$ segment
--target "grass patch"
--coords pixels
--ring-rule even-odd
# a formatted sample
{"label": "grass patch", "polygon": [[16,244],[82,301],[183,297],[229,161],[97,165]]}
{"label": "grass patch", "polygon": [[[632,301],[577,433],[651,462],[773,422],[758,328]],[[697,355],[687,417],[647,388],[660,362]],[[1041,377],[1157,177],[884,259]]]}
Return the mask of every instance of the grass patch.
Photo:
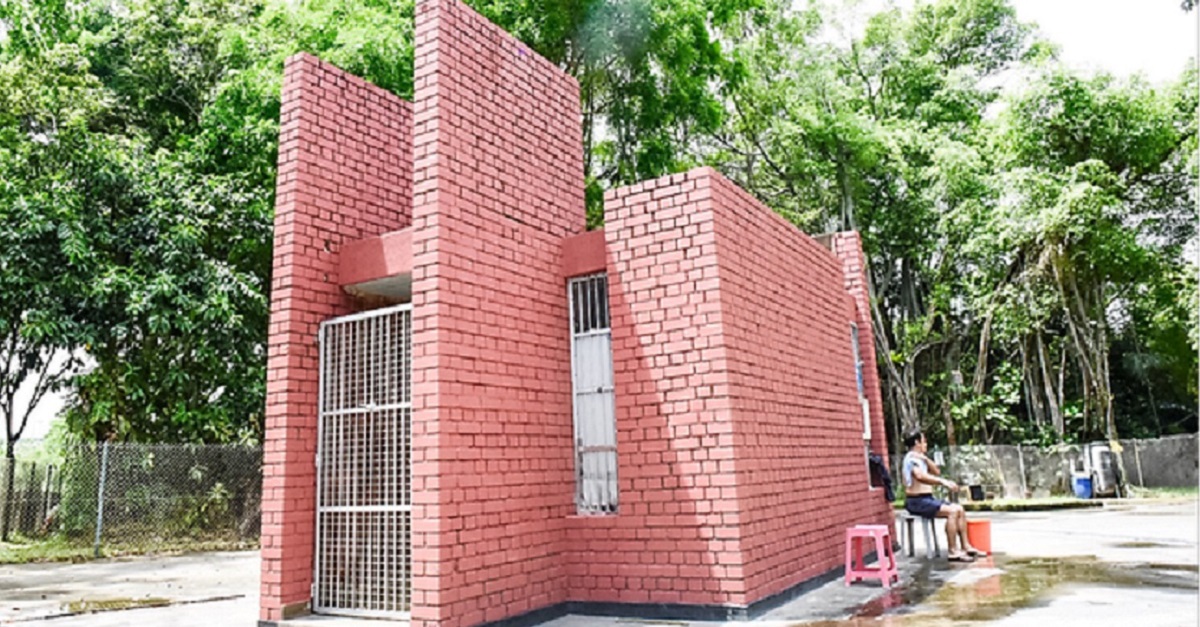
{"label": "grass patch", "polygon": [[1103,507],[1103,501],[1080,499],[1073,497],[1048,497],[1046,498],[1014,499],[1000,499],[985,501],[963,503],[964,509],[968,511],[986,511],[1009,512],[1040,511],[1064,509],[1073,509]]}
{"label": "grass patch", "polygon": [[[1103,502],[1098,500],[1087,500],[1066,496],[1056,497],[1021,499],[997,499],[981,501],[973,501],[961,500],[960,503],[966,511],[1037,511],[1099,507],[1103,507]],[[904,503],[902,498],[894,503],[895,509],[903,509]]]}
{"label": "grass patch", "polygon": [[[7,543],[0,543],[0,564],[19,564],[35,562],[60,562],[64,561],[79,562],[93,559],[93,549],[89,546],[85,546],[59,538],[52,538],[41,540],[32,540],[17,538]],[[102,550],[101,556],[106,556]]]}
{"label": "grass patch", "polygon": [[[1055,496],[1039,498],[1019,499],[996,499],[980,501],[959,500],[966,511],[1037,511],[1102,507],[1105,502],[1118,503],[1127,499],[1082,499],[1072,496]],[[1142,500],[1163,500],[1196,499],[1200,496],[1200,487],[1168,487],[1142,488],[1135,486],[1129,486],[1131,499]],[[892,506],[898,510],[904,508],[904,493],[899,493]]]}
{"label": "grass patch", "polygon": [[[83,544],[78,541],[60,537],[51,537],[43,539],[31,539],[17,538],[12,542],[0,543],[0,564],[20,564],[42,562],[82,562],[95,559],[94,550],[90,544]],[[196,541],[181,540],[165,544],[143,545],[112,543],[102,544],[99,557],[104,558],[138,555],[172,555],[199,552],[250,550],[258,548],[258,542],[210,540]]]}
{"label": "grass patch", "polygon": [[1164,499],[1187,498],[1197,498],[1200,494],[1200,486],[1178,487],[1157,487],[1145,488],[1131,485],[1129,488],[1130,494],[1133,498],[1144,499]]}

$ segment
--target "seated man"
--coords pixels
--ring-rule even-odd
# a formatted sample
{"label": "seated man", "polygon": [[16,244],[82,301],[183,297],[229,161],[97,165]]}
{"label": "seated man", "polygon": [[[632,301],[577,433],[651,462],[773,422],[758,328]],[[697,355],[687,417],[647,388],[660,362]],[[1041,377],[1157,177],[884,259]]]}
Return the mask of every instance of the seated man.
{"label": "seated man", "polygon": [[[927,518],[937,517],[945,518],[949,561],[972,561],[973,557],[985,554],[970,546],[967,537],[967,526],[963,506],[956,504],[946,503],[932,496],[933,485],[941,485],[955,493],[959,488],[955,482],[940,478],[940,468],[926,456],[927,446],[924,434],[918,430],[914,430],[905,437],[904,443],[908,450],[902,466],[902,474],[906,495],[905,507],[911,514]],[[962,551],[956,550],[961,543]]]}

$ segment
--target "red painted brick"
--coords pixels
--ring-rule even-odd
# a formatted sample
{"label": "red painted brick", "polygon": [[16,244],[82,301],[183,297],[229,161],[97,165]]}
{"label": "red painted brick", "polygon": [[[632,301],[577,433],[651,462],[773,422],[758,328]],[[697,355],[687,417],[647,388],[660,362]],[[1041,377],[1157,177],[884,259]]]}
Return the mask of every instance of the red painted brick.
{"label": "red painted brick", "polygon": [[574,80],[456,0],[423,0],[417,4],[416,95],[418,122],[414,144],[421,147],[414,174],[419,183],[414,201],[414,350],[423,357],[413,364],[414,379],[426,381],[416,392],[413,428],[439,434],[420,450],[428,462],[414,467],[414,480],[426,485],[425,514],[439,521],[441,529],[414,531],[414,543],[453,549],[439,554],[414,553],[414,567],[428,574],[412,586],[425,605],[412,616],[414,625],[464,626],[511,616],[568,599],[564,550],[566,518],[573,512],[572,431],[566,289],[561,273],[561,241],[584,226],[582,147],[577,85]]}
{"label": "red painted brick", "polygon": [[[284,88],[270,336],[264,496],[262,617],[277,620],[284,606],[306,601],[312,571],[317,325],[357,307],[339,288],[343,245],[410,226],[413,291],[413,625],[468,627],[568,600],[744,606],[838,565],[842,527],[859,522],[890,522],[890,508],[867,485],[848,325],[857,320],[864,362],[874,364],[863,255],[856,234],[835,234],[832,254],[707,167],[606,192],[607,229],[572,238],[584,225],[579,89],[573,80],[456,0],[419,0],[416,7],[416,95],[412,106],[304,54],[289,60]],[[570,372],[565,277],[606,268],[612,314],[620,499],[618,516],[574,516]],[[867,368],[875,450],[885,451],[878,377]]]}
{"label": "red painted brick", "polygon": [[[361,80],[349,81],[346,73],[309,55],[299,54],[287,60],[284,79],[276,207],[276,239],[269,342],[270,389],[264,445],[270,453],[264,458],[264,518],[277,511],[262,531],[262,545],[273,547],[262,556],[263,581],[282,584],[263,587],[260,605],[262,619],[278,620],[284,606],[307,601],[312,572],[313,523],[315,515],[313,459],[316,435],[317,356],[314,343],[320,321],[352,310],[354,305],[331,278],[337,276],[337,249],[344,243],[402,228],[411,222],[411,105]],[[345,83],[335,91],[321,87],[340,80]],[[312,237],[298,237],[296,233],[313,233]],[[311,272],[299,273],[298,268],[312,268]]]}
{"label": "red painted brick", "polygon": [[[837,566],[842,527],[861,522],[890,522],[890,511],[879,495],[868,490],[850,347],[850,321],[867,324],[847,292],[840,260],[707,167],[675,177],[666,177],[610,192],[606,197],[606,229],[616,384],[621,514],[614,518],[571,518],[568,569],[602,560],[627,577],[622,582],[568,578],[572,600],[740,605],[750,603]],[[608,532],[626,526],[651,534],[661,530],[670,541],[625,542]],[[678,570],[664,579],[654,566],[674,562],[711,566]],[[687,228],[708,234],[702,244],[679,249]],[[700,433],[722,434],[716,439],[690,437],[692,425],[702,425]],[[868,398],[878,399],[877,380],[868,378]],[[811,479],[820,469],[838,468],[824,480]],[[687,225],[672,218],[687,214]]]}

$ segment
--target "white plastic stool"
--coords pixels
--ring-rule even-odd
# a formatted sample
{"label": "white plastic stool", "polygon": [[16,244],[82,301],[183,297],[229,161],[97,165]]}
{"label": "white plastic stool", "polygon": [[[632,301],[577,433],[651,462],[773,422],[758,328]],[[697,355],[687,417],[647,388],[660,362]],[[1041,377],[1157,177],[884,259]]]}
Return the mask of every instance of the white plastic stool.
{"label": "white plastic stool", "polygon": [[902,543],[905,544],[907,556],[913,557],[915,553],[914,521],[919,519],[922,524],[926,550],[926,558],[940,557],[940,548],[933,518],[914,516],[910,512],[902,510],[900,515]]}

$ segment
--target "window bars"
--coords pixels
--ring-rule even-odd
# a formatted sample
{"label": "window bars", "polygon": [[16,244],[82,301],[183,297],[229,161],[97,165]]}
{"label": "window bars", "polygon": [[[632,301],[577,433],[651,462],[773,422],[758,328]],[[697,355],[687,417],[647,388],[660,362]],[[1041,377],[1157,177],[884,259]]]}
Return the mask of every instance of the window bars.
{"label": "window bars", "polygon": [[869,402],[866,396],[864,384],[864,365],[861,357],[858,325],[851,323],[851,345],[854,364],[858,398],[861,407],[863,418],[863,439],[869,441],[871,437],[871,427],[869,407]]}
{"label": "window bars", "polygon": [[411,588],[411,304],[326,320],[320,330],[320,374],[317,467],[317,532],[312,606],[315,611],[350,615],[404,618],[409,615]]}
{"label": "window bars", "polygon": [[616,512],[618,503],[615,413],[610,323],[606,275],[602,273],[569,280],[568,294],[571,317],[571,343],[576,475],[576,503],[579,514],[611,514]]}

